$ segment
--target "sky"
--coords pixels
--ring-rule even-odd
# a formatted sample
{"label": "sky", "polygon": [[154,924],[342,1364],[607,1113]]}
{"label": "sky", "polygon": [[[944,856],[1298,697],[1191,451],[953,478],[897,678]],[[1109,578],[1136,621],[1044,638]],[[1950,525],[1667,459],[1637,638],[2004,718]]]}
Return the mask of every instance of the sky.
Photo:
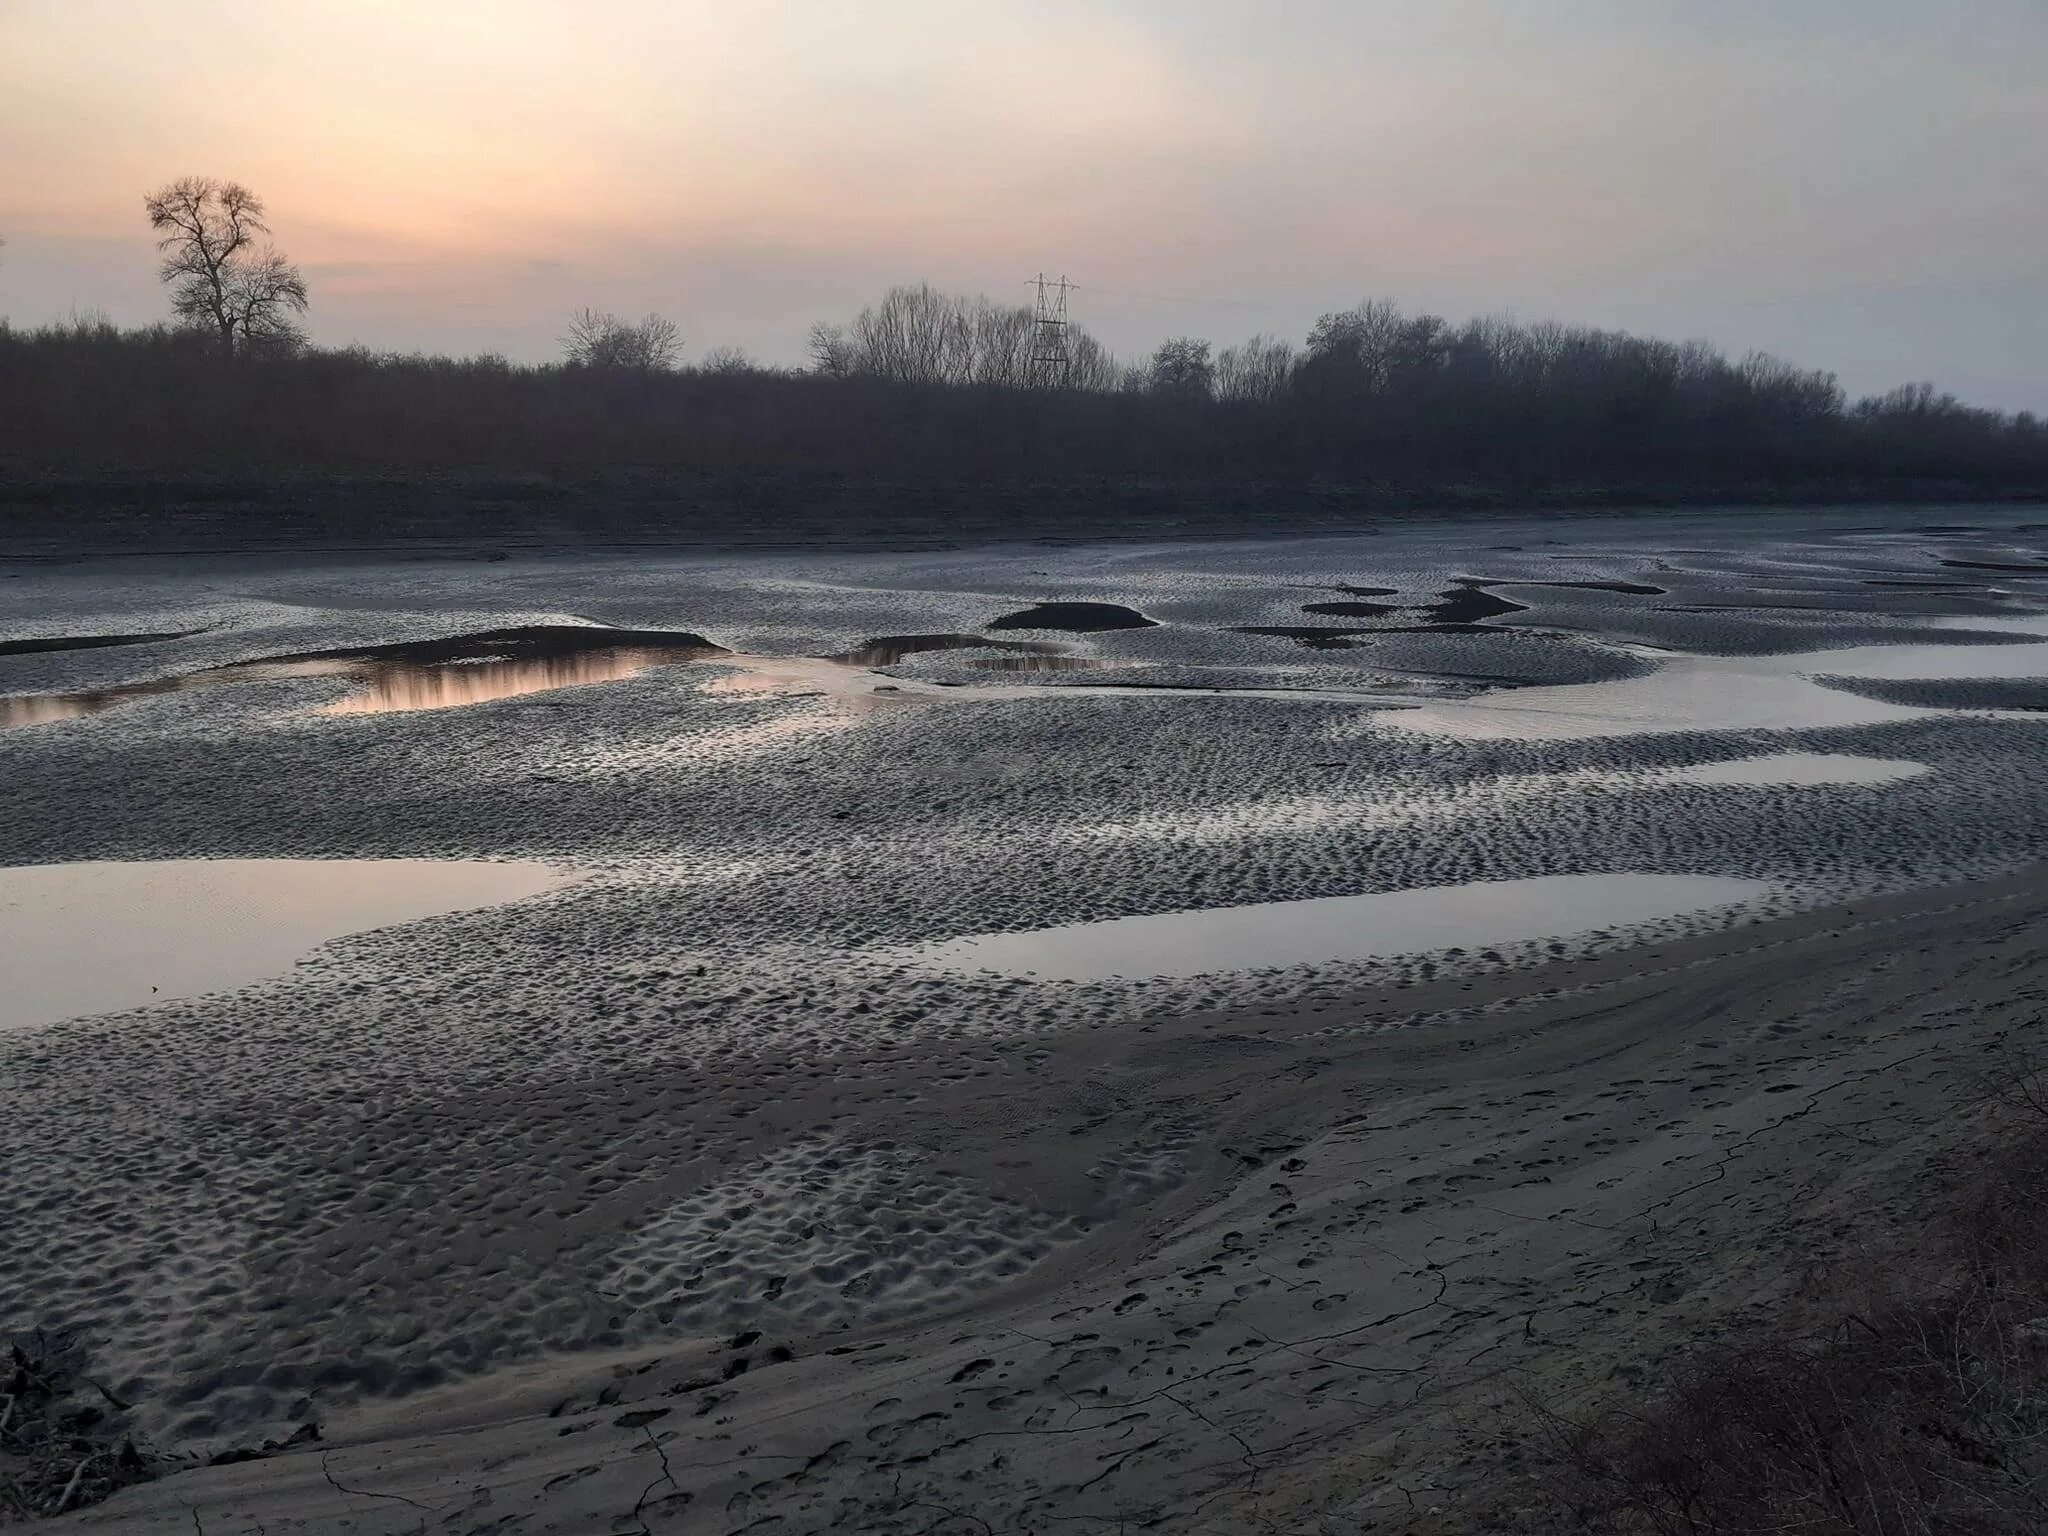
{"label": "sky", "polygon": [[96,308],[127,324],[164,316],[143,194],[184,173],[240,179],[265,197],[277,244],[305,269],[316,342],[545,359],[581,305],[675,318],[692,353],[736,345],[769,362],[798,362],[812,321],[847,318],[893,283],[923,281],[1021,304],[1037,271],[1073,279],[1072,315],[1124,356],[1170,335],[1303,337],[1318,314],[1381,295],[1414,310],[1576,321],[1773,353],[1837,372],[1853,394],[1926,378],[1978,404],[2048,410],[2048,0],[728,0],[0,0],[0,314],[20,326]]}

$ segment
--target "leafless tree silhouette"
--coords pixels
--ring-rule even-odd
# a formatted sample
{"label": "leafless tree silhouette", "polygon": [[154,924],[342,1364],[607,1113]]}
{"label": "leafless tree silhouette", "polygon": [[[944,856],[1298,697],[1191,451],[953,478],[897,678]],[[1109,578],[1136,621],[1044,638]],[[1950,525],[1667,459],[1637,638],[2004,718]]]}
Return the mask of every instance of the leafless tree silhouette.
{"label": "leafless tree silhouette", "polygon": [[712,375],[731,375],[763,371],[744,349],[733,346],[719,346],[704,353],[698,366],[699,372]]}
{"label": "leafless tree silhouette", "polygon": [[[985,296],[950,294],[922,284],[894,287],[846,325],[814,324],[807,342],[813,371],[829,377],[877,379],[905,385],[1019,388],[1029,386],[1034,330],[1031,308],[999,305]],[[1065,381],[1070,389],[1086,391],[1113,388],[1119,375],[1113,360],[1087,332],[1069,326],[1066,336],[1068,363]]]}
{"label": "leafless tree silhouette", "polygon": [[592,368],[646,372],[669,372],[675,367],[683,343],[676,323],[652,312],[636,322],[586,307],[573,314],[562,344],[565,360],[574,365]]}
{"label": "leafless tree silhouette", "polygon": [[[1488,316],[1457,323],[1375,302],[1325,317],[1301,351],[1258,337],[1211,357],[1198,339],[1171,345],[1157,380],[1151,355],[1126,368],[1077,325],[1066,330],[1066,388],[1046,389],[1028,366],[1029,311],[913,286],[881,298],[849,323],[813,328],[810,369],[748,368],[724,354],[673,367],[672,326],[589,313],[577,333],[603,346],[559,365],[310,348],[225,367],[215,322],[123,332],[98,315],[0,335],[0,464],[45,467],[158,466],[663,468],[916,477],[1177,477],[1186,481],[1345,485],[1367,500],[1439,493],[1458,503],[1547,494],[1602,500],[1853,499],[2048,493],[2048,427],[2037,416],[1974,409],[1926,385],[1850,403],[1833,376],[1757,355],[1731,360],[1708,345]],[[253,298],[264,268],[253,266],[224,290]]]}
{"label": "leafless tree silhouette", "polygon": [[294,351],[304,340],[294,318],[308,309],[308,291],[299,270],[263,238],[269,235],[262,199],[241,184],[207,177],[182,177],[146,197],[145,207],[152,228],[159,231],[160,279],[169,290],[173,312],[187,325],[213,331],[227,355],[252,349]]}
{"label": "leafless tree silhouette", "polygon": [[1255,335],[1243,343],[1223,349],[1216,357],[1214,380],[1216,398],[1227,401],[1266,403],[1279,401],[1287,394],[1296,365],[1295,349],[1287,341],[1262,335]]}
{"label": "leafless tree silhouette", "polygon": [[1213,392],[1215,369],[1210,355],[1212,346],[1205,340],[1183,336],[1165,340],[1154,352],[1147,374],[1147,387],[1154,393],[1185,400],[1207,400]]}
{"label": "leafless tree silhouette", "polygon": [[813,372],[825,377],[836,378],[850,377],[855,371],[852,347],[844,327],[826,322],[816,322],[810,327],[807,337],[806,348]]}

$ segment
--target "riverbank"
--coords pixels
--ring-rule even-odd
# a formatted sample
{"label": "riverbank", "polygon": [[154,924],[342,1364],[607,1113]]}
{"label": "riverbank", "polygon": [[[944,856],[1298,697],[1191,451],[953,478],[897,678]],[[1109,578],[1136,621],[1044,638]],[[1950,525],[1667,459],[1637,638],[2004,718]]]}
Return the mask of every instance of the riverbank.
{"label": "riverbank", "polygon": [[[1524,1390],[1561,1403],[1651,1377],[1680,1345],[1789,1285],[1826,1235],[1915,1210],[1917,1175],[1952,1143],[1955,1086],[2038,1017],[2048,878],[2039,869],[1977,886],[1904,894],[1559,966],[1285,1010],[1152,1019],[1054,1037],[891,1052],[809,1073],[758,1063],[779,1119],[859,1129],[868,1144],[914,1149],[935,1171],[1011,1191],[1020,1204],[1093,1213],[1021,1280],[882,1321],[718,1330],[652,1347],[555,1357],[328,1417],[320,1445],[162,1479],[70,1519],[80,1529],[145,1531],[175,1520],[226,1530],[737,1530],[774,1517],[788,1530],[1036,1529],[1056,1516],[1074,1529],[1238,1530],[1323,1519],[1328,1530],[1407,1529],[1497,1449],[1483,1438]],[[1185,1176],[1140,1198],[1141,1160],[1101,1158],[1165,1125],[1183,1128]],[[506,1125],[547,1122],[556,1106],[524,1103]]]}
{"label": "riverbank", "polygon": [[1725,508],[1925,508],[1934,523],[1963,519],[1971,506],[1998,511],[2042,505],[2047,494],[1986,496],[1968,485],[1928,482],[1508,487],[1399,485],[1357,481],[1185,479],[1135,476],[993,481],[887,478],[841,474],[633,473],[557,476],[488,473],[70,476],[17,472],[0,476],[0,560],[62,561],[107,556],[404,550],[493,554],[584,548],[881,550],[959,548],[987,542],[1267,538],[1355,533],[1415,519],[1699,514]]}

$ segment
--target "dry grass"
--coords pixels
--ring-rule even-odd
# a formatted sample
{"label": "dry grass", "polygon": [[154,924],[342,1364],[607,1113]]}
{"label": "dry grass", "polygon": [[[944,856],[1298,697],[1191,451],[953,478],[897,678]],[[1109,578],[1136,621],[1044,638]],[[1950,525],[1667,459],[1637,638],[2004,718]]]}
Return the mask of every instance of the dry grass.
{"label": "dry grass", "polygon": [[1888,1234],[1884,1259],[1839,1266],[1823,1278],[1814,1323],[1769,1322],[1746,1337],[1696,1350],[1646,1403],[1576,1416],[1534,1407],[1551,1455],[1538,1478],[1550,1499],[1549,1529],[1684,1536],[1929,1536],[1935,1533],[2036,1533],[2048,1530],[2048,1057],[2016,1056],[1980,1087],[1980,1106],[1989,1116],[1988,1156],[1966,1176],[1945,1217],[1920,1234]]}
{"label": "dry grass", "polygon": [[85,1374],[83,1353],[74,1338],[37,1333],[10,1343],[4,1374],[0,1374],[0,1525],[55,1515],[102,1500],[121,1487],[156,1476],[157,1467],[122,1430],[122,1420],[129,1405]]}

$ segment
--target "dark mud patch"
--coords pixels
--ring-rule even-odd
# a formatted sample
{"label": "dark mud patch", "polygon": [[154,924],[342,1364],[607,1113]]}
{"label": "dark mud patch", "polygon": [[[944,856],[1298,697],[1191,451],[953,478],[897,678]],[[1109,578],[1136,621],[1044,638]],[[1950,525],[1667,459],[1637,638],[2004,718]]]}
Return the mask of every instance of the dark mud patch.
{"label": "dark mud patch", "polygon": [[1363,601],[1337,601],[1305,604],[1301,609],[1304,614],[1338,617],[1375,617],[1403,611],[1396,605]]}
{"label": "dark mud patch", "polygon": [[1352,596],[1369,598],[1399,595],[1400,588],[1393,588],[1337,584],[1332,586],[1331,590],[1342,592]]}
{"label": "dark mud patch", "polygon": [[1620,580],[1540,581],[1527,581],[1505,578],[1474,584],[1488,586],[1508,586],[1597,591],[1626,595],[1666,595],[1669,589],[1646,584]]}
{"label": "dark mud patch", "polygon": [[1459,578],[1448,588],[1439,593],[1437,602],[1416,610],[1431,624],[1466,624],[1528,610],[1528,605],[1511,601],[1485,590],[1489,583],[1471,578]]}
{"label": "dark mud patch", "polygon": [[1366,628],[1342,628],[1331,626],[1236,626],[1232,632],[1256,636],[1291,639],[1310,649],[1331,649],[1354,648],[1360,638],[1416,634],[1474,635],[1505,632],[1502,627],[1474,622],[1432,623],[1405,625],[1379,625]]}
{"label": "dark mud patch", "polygon": [[1942,559],[1939,564],[1947,568],[1990,571],[2006,574],[2048,576],[2048,564],[1981,562],[1947,559]]}
{"label": "dark mud patch", "polygon": [[1037,629],[1079,633],[1088,633],[1158,627],[1158,623],[1133,609],[1120,605],[1103,603],[1062,601],[1042,603],[995,619],[986,626],[989,630]]}
{"label": "dark mud patch", "polygon": [[1366,633],[1384,635],[1413,634],[1466,634],[1509,633],[1505,627],[1477,622],[1432,622],[1423,624],[1378,626]]}
{"label": "dark mud patch", "polygon": [[0,656],[49,653],[77,650],[88,650],[171,641],[187,637],[199,631],[126,634],[117,635],[27,638],[0,642]]}
{"label": "dark mud patch", "polygon": [[1385,632],[1377,629],[1351,629],[1322,626],[1236,626],[1232,632],[1255,636],[1291,639],[1304,646],[1314,649],[1330,649],[1349,648],[1353,643],[1354,637]]}
{"label": "dark mud patch", "polygon": [[823,658],[843,665],[865,668],[876,668],[894,665],[914,654],[967,649],[991,649],[1039,657],[1052,657],[1061,654],[1061,647],[1048,642],[994,640],[982,635],[941,633],[873,637],[851,650]]}
{"label": "dark mud patch", "polygon": [[322,661],[399,663],[416,666],[555,659],[601,650],[625,648],[710,655],[730,653],[705,637],[686,631],[644,630],[578,625],[537,625],[480,632],[428,640],[290,654],[241,665],[285,665]]}
{"label": "dark mud patch", "polygon": [[2048,711],[2048,679],[1936,679],[1892,680],[1852,678],[1822,675],[1813,680],[1829,688],[1882,702],[1920,708],[1967,710],[1984,709],[2027,711]]}
{"label": "dark mud patch", "polygon": [[[1493,583],[1461,577],[1429,604],[1400,605],[1371,602],[1332,601],[1304,604],[1301,611],[1309,615],[1345,618],[1375,618],[1398,614],[1413,614],[1420,622],[1402,625],[1377,625],[1352,629],[1328,627],[1262,625],[1237,627],[1234,632],[1293,639],[1310,648],[1341,648],[1360,635],[1430,632],[1473,633],[1489,628],[1480,621],[1529,610],[1528,605],[1502,598],[1484,589]],[[1369,591],[1392,596],[1388,589],[1342,589],[1348,591]],[[1564,586],[1576,583],[1536,583],[1522,585]]]}

